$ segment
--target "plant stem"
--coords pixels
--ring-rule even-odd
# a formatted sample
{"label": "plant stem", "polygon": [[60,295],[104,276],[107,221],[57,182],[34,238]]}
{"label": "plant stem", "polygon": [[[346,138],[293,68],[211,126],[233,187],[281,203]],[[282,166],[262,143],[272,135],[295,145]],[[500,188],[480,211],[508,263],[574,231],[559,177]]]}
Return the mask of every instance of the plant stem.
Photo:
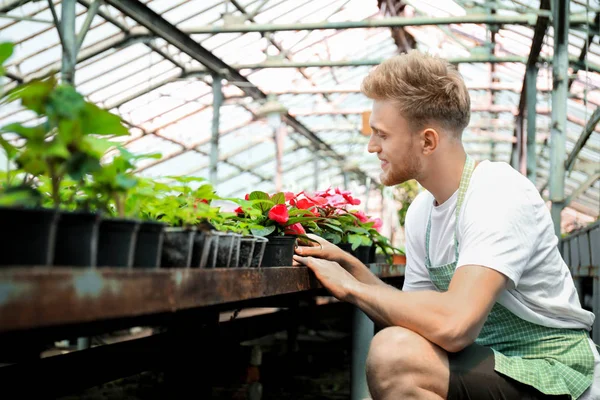
{"label": "plant stem", "polygon": [[124,201],[124,197],[118,194],[115,194],[115,202],[117,210],[119,217],[124,218],[125,216],[125,210]]}
{"label": "plant stem", "polygon": [[56,175],[55,167],[53,162],[49,162],[49,168],[51,177],[52,189],[52,196],[54,204],[54,208],[59,208],[60,198],[59,194],[60,186],[60,177]]}

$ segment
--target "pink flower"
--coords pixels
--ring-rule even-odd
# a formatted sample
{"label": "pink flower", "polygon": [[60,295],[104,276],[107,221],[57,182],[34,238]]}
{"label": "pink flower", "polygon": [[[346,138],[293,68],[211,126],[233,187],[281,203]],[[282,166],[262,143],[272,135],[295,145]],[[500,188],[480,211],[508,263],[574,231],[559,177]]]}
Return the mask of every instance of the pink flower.
{"label": "pink flower", "polygon": [[278,204],[271,208],[271,209],[268,214],[268,218],[280,224],[286,224],[289,219],[289,215],[288,210],[285,204]]}
{"label": "pink flower", "polygon": [[288,201],[294,200],[296,197],[296,195],[292,192],[285,192],[285,200]]}
{"label": "pink flower", "polygon": [[383,224],[381,219],[380,218],[377,218],[369,220],[374,223],[373,227],[379,232],[379,231]]}
{"label": "pink flower", "polygon": [[302,225],[300,223],[296,223],[286,227],[284,233],[286,234],[297,235],[306,234],[306,232]]}

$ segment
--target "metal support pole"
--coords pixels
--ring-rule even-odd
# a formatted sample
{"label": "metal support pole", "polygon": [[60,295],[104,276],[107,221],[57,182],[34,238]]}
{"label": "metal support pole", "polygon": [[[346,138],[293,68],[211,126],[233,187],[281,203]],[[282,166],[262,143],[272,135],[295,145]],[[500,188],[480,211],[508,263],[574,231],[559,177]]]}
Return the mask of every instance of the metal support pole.
{"label": "metal support pole", "polygon": [[[351,400],[361,400],[371,398],[368,388],[366,377],[366,362],[370,344],[374,334],[375,328],[373,321],[362,311],[357,307],[353,307],[352,347],[351,382]],[[371,184],[371,179],[366,177],[366,195],[364,212],[368,214],[368,209]],[[344,183],[347,184],[347,173],[344,173]]]}
{"label": "metal support pole", "polygon": [[344,171],[341,173],[343,174],[344,186],[344,190],[349,190],[349,181],[348,172]]}
{"label": "metal support pole", "polygon": [[219,138],[220,116],[220,108],[223,102],[223,98],[221,78],[220,76],[214,75],[212,84],[213,94],[213,110],[212,127],[211,146],[209,172],[209,178],[212,185],[217,185],[217,172],[219,153]]}
{"label": "metal support pole", "polygon": [[276,192],[280,192],[282,188],[283,171],[282,158],[283,158],[284,142],[285,126],[281,122],[281,117],[279,113],[272,113],[268,115],[269,120],[269,124],[274,130],[275,154],[276,167],[275,180],[275,188]]}
{"label": "metal support pole", "polygon": [[61,79],[63,83],[67,83],[74,84],[74,79],[76,59],[76,39],[75,24],[76,12],[75,10],[76,0],[64,0],[61,5],[61,19],[60,23],[61,37],[63,41],[62,63],[61,72]]}
{"label": "metal support pole", "polygon": [[[600,277],[594,275],[593,280],[592,305],[593,313],[598,316],[600,312]],[[595,344],[600,344],[600,318],[596,318],[593,324],[592,333],[592,338]]]}
{"label": "metal support pole", "polygon": [[551,174],[549,186],[550,200],[552,202],[551,213],[554,224],[556,236],[560,237],[561,231],[561,214],[564,204],[565,156],[566,128],[567,118],[566,114],[567,106],[568,72],[569,63],[568,56],[568,21],[570,0],[552,0],[551,4],[553,16],[554,42],[552,106],[551,115],[552,120],[551,127],[551,145],[550,154]]}
{"label": "metal support pole", "polygon": [[314,165],[314,172],[313,189],[314,191],[318,191],[319,189],[319,176],[320,172],[319,167],[319,158],[317,157],[315,157],[313,161]]}
{"label": "metal support pole", "polygon": [[537,80],[538,68],[535,66],[528,66],[526,73],[526,93],[527,121],[527,150],[526,154],[527,176],[529,180],[535,183],[536,179],[536,168],[537,164],[536,149],[536,114],[537,92]]}

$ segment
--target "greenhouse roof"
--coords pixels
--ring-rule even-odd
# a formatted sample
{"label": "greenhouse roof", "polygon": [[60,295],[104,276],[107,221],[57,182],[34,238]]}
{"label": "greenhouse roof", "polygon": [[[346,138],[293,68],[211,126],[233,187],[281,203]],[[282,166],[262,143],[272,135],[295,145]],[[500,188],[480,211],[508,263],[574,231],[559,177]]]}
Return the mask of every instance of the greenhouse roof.
{"label": "greenhouse roof", "polygon": [[[472,108],[471,122],[463,137],[467,151],[475,158],[511,162],[527,60],[531,52],[537,22],[551,15],[538,1],[478,1],[392,0],[148,0],[77,0],[76,31],[91,22],[78,53],[74,84],[90,100],[120,115],[130,128],[131,136],[118,138],[134,153],[161,152],[162,159],[141,161],[138,172],[148,176],[183,175],[209,177],[213,112],[213,79],[218,76],[222,86],[223,101],[220,110],[217,190],[224,195],[242,195],[251,190],[274,191],[276,153],[272,125],[265,116],[268,95],[274,95],[286,110],[281,118],[286,124],[282,164],[284,189],[293,190],[313,187],[317,170],[318,180],[332,186],[343,186],[343,170],[354,178],[378,180],[379,160],[365,150],[369,137],[360,131],[372,103],[358,91],[363,77],[382,60],[412,47],[446,57],[457,64],[470,89]],[[53,14],[61,16],[61,1],[0,0],[0,40],[17,43],[3,82],[5,89],[24,81],[60,73],[62,52]],[[598,42],[599,0],[571,1],[569,43],[570,71],[566,152],[570,155],[600,101],[600,46]],[[596,219],[600,212],[600,127],[594,128],[567,175],[564,192],[573,209]],[[537,186],[546,198],[550,167],[550,151],[553,32],[551,20],[541,45],[537,83]],[[35,116],[13,105],[0,109],[0,126],[10,122],[34,121]],[[585,42],[592,39],[587,53]]]}

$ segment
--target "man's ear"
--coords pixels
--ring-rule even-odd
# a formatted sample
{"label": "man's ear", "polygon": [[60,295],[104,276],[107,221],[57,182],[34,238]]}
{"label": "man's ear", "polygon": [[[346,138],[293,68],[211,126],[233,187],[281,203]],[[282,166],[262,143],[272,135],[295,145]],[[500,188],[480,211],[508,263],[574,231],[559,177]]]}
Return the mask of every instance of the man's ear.
{"label": "man's ear", "polygon": [[420,134],[422,149],[424,155],[429,155],[433,153],[437,147],[439,143],[440,138],[438,132],[432,128],[428,128],[423,130]]}

